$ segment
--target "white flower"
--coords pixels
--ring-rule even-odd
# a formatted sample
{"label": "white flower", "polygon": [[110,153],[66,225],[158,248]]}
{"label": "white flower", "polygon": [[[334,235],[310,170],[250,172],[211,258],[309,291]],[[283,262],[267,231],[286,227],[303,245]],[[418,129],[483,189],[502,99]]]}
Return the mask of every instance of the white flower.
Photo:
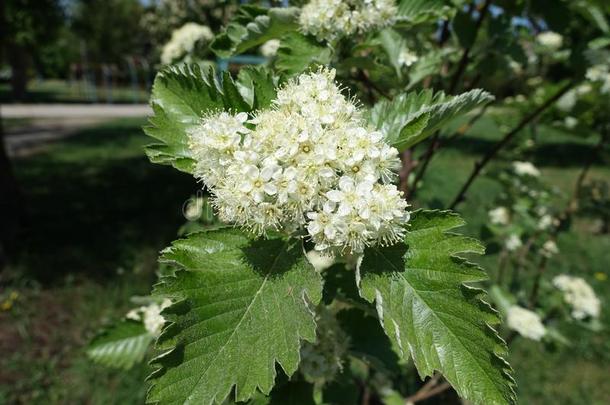
{"label": "white flower", "polygon": [[170,41],[164,45],[161,55],[161,63],[167,65],[177,61],[192,53],[195,49],[195,45],[200,41],[211,42],[214,36],[210,28],[205,26],[190,22],[185,24],[181,27],[173,31]]}
{"label": "white flower", "polygon": [[541,45],[552,50],[556,50],[562,47],[563,43],[563,36],[557,33],[550,31],[539,33],[536,37],[537,42]]}
{"label": "white flower", "polygon": [[578,124],[578,120],[574,117],[570,116],[566,116],[564,120],[564,125],[569,129],[574,129]]}
{"label": "white flower", "polygon": [[260,47],[260,51],[263,56],[267,58],[272,58],[276,55],[279,48],[281,44],[280,45],[280,40],[276,39],[272,39],[267,41]]}
{"label": "white flower", "polygon": [[418,55],[406,48],[403,48],[399,54],[398,59],[398,63],[403,66],[408,67],[409,67],[419,60]]}
{"label": "white flower", "polygon": [[522,242],[518,235],[514,234],[511,234],[507,239],[505,242],[505,248],[509,251],[514,251],[521,247],[522,246]]}
{"label": "white flower", "polygon": [[542,247],[541,254],[546,257],[549,258],[559,253],[559,250],[557,245],[556,242],[552,240],[549,240],[544,243]]}
{"label": "white flower", "polygon": [[539,220],[537,227],[540,230],[544,230],[548,229],[552,224],[553,226],[553,218],[552,216],[547,214],[548,215],[543,215]]}
{"label": "white flower", "polygon": [[572,308],[572,316],[576,319],[580,320],[589,317],[598,318],[601,310],[601,303],[594,291],[586,281],[582,278],[565,275],[561,275],[553,278],[553,285],[564,293],[564,299]]}
{"label": "white flower", "polygon": [[348,253],[362,251],[366,246],[392,244],[402,239],[409,216],[406,202],[394,184],[388,184],[397,176],[394,172],[400,165],[398,151],[385,143],[381,133],[370,128],[352,101],[345,98],[334,82],[335,70],[322,69],[317,72],[302,75],[279,90],[271,108],[259,111],[250,119],[243,113],[232,115],[224,111],[206,117],[189,134],[189,146],[196,163],[195,175],[209,187],[213,195],[211,200],[223,222],[232,222],[257,234],[273,229],[289,233],[305,228],[317,251]]}
{"label": "white flower", "polygon": [[311,34],[322,40],[333,40],[340,37],[364,33],[393,24],[397,12],[397,8],[394,0],[312,0],[301,10],[300,21],[301,28],[306,34]]}
{"label": "white flower", "polygon": [[610,92],[610,67],[607,65],[595,65],[589,68],[586,73],[586,78],[593,82],[597,82],[603,84],[599,91],[603,94]]}
{"label": "white flower", "polygon": [[308,260],[312,265],[315,269],[315,270],[319,272],[324,270],[332,266],[335,262],[335,258],[331,255],[325,254],[315,250],[310,250],[312,251],[307,252],[306,256]]}
{"label": "white flower", "polygon": [[540,176],[540,172],[531,162],[515,161],[513,164],[513,168],[516,174],[522,176],[529,176],[536,177]]}
{"label": "white flower", "polygon": [[126,314],[126,318],[138,321],[142,321],[146,330],[154,336],[158,336],[161,332],[163,326],[165,322],[164,318],[161,314],[162,310],[170,306],[172,302],[168,299],[164,299],[160,304],[156,303],[152,303],[146,306],[142,306],[131,310]]}
{"label": "white flower", "polygon": [[539,316],[534,312],[513,304],[507,311],[507,324],[510,329],[514,330],[524,337],[532,340],[539,341],[546,333],[546,329]]}
{"label": "white flower", "polygon": [[576,89],[572,89],[564,94],[564,95],[557,100],[556,105],[558,109],[562,111],[567,112],[571,111],[576,104],[578,99],[578,94]]}
{"label": "white flower", "polygon": [[509,210],[505,207],[498,207],[489,211],[488,214],[491,223],[495,225],[507,225],[510,221],[510,217]]}

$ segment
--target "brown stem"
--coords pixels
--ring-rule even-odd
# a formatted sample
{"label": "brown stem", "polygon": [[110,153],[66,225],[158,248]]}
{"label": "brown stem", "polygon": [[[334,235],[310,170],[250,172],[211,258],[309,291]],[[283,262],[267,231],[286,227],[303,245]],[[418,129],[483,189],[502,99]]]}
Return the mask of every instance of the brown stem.
{"label": "brown stem", "polygon": [[468,190],[474,181],[479,175],[484,167],[495,157],[500,150],[504,147],[526,126],[540,115],[571,88],[574,84],[574,82],[570,82],[565,85],[551,97],[535,110],[521,120],[515,128],[509,132],[486,153],[481,160],[475,163],[473,170],[465,183],[457,194],[450,206],[450,209],[455,209],[456,206],[463,201]]}
{"label": "brown stem", "polygon": [[[424,155],[423,163],[419,169],[413,184],[412,191],[406,198],[412,198],[417,187],[418,182],[422,179],[424,174],[427,169],[432,157],[441,146],[440,133],[438,130],[432,137],[428,147]],[[464,49],[456,71],[453,76],[449,89],[449,94],[453,94],[467,66],[470,59],[471,46],[464,48]],[[476,38],[488,11],[491,1],[492,0],[485,0],[485,1],[480,10],[476,21],[475,22],[475,29],[473,43]],[[469,15],[474,9],[474,3],[471,3],[469,10]]]}
{"label": "brown stem", "polygon": [[359,75],[360,80],[365,84],[368,88],[373,89],[382,96],[390,100],[392,99],[392,96],[387,92],[383,89],[379,87],[376,83],[369,78],[368,74],[364,70],[360,70]]}
{"label": "brown stem", "polygon": [[439,137],[434,138],[428,149],[421,158],[416,160],[416,162],[423,161],[415,177],[412,187],[406,195],[407,200],[413,199],[419,183],[423,177],[431,160],[432,156],[444,143],[451,142],[468,131],[485,113],[489,105],[489,103],[482,108],[480,112],[470,119],[468,123],[460,128],[450,137],[445,140]]}
{"label": "brown stem", "polygon": [[[559,218],[561,223],[553,229],[550,240],[555,240],[559,232],[562,228],[562,224],[568,221],[577,210],[577,204],[581,188],[592,165],[595,159],[602,149],[607,139],[608,134],[606,129],[601,135],[599,142],[595,145],[593,153],[591,153],[590,157],[583,167],[576,181],[572,195],[565,209]],[[540,280],[545,271],[548,260],[546,257],[542,257],[538,269],[532,290],[530,294],[529,303],[530,309],[536,305],[538,297]]]}
{"label": "brown stem", "polygon": [[[449,89],[449,93],[452,94],[455,90],[462,76],[465,71],[469,61],[470,57],[471,46],[469,46],[464,49],[456,71],[452,79]],[[479,15],[475,23],[473,42],[474,43],[484,20],[486,16],[492,0],[485,0],[479,11]]]}
{"label": "brown stem", "polygon": [[451,386],[447,381],[437,385],[441,376],[437,374],[431,379],[414,394],[406,398],[406,404],[413,404],[424,400],[439,394],[450,388]]}
{"label": "brown stem", "polygon": [[411,173],[414,167],[415,167],[413,159],[413,149],[409,148],[403,152],[401,156],[402,164],[401,170],[399,174],[400,178],[399,190],[403,191],[406,196],[409,192],[408,180]]}
{"label": "brown stem", "polygon": [[546,256],[543,256],[540,261],[536,274],[533,287],[529,299],[529,307],[531,308],[535,307],[537,301],[540,283],[542,277],[545,272],[548,260]]}

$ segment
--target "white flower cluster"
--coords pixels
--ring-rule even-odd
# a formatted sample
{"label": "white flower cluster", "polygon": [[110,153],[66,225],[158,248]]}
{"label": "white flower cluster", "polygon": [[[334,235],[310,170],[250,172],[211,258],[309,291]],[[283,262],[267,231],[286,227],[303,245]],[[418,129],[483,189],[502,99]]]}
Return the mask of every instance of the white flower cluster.
{"label": "white flower cluster", "polygon": [[547,240],[543,245],[541,251],[541,253],[544,257],[549,258],[555,255],[559,254],[559,249],[555,241],[551,240]]}
{"label": "white flower cluster", "polygon": [[406,48],[403,48],[400,52],[398,56],[398,64],[402,66],[409,67],[418,61],[419,58],[418,58],[417,54],[413,52]]}
{"label": "white flower cluster", "polygon": [[397,8],[394,0],[312,0],[301,10],[300,23],[303,32],[316,36],[320,40],[332,40],[340,37],[363,33],[392,24],[397,13]]}
{"label": "white flower cluster", "polygon": [[245,113],[233,115],[226,112],[215,113],[203,119],[200,125],[189,133],[189,143],[196,165],[195,175],[207,185],[214,196],[212,201],[222,221],[231,222],[260,234],[272,229],[293,232],[305,227],[317,251],[362,252],[366,245],[391,245],[403,237],[409,214],[402,193],[391,183],[400,164],[397,150],[384,142],[382,134],[367,127],[361,113],[353,102],[344,97],[334,81],[335,70],[322,69],[317,72],[302,75],[279,90],[272,108],[257,112],[251,120]]}
{"label": "white flower cluster", "polygon": [[598,64],[600,65],[595,65],[589,68],[586,73],[586,78],[593,82],[597,82],[603,84],[599,91],[603,94],[610,93],[610,66],[608,65]]}
{"label": "white flower cluster", "polygon": [[267,41],[260,47],[260,51],[263,56],[267,58],[272,58],[276,55],[278,50],[281,44],[279,39],[272,39]]}
{"label": "white flower cluster", "polygon": [[562,35],[552,31],[547,31],[539,34],[536,37],[537,42],[541,45],[551,50],[557,50],[562,47],[563,43],[563,37]]}
{"label": "white flower cluster", "polygon": [[517,175],[523,176],[540,177],[540,171],[530,162],[514,161],[512,165],[514,170]]}
{"label": "white flower cluster", "polygon": [[214,37],[214,35],[209,27],[193,23],[186,23],[180,28],[173,31],[170,41],[163,47],[161,58],[161,63],[167,65],[183,58],[193,52],[198,41],[202,40],[208,42],[210,42]]}
{"label": "white flower cluster", "polygon": [[523,245],[522,241],[519,236],[515,234],[511,234],[506,240],[505,243],[505,248],[509,251],[514,251],[518,249]]}
{"label": "white flower cluster", "polygon": [[572,308],[572,316],[576,319],[584,319],[588,317],[598,318],[601,310],[601,303],[591,286],[582,278],[565,275],[561,275],[553,278],[553,285],[564,293],[564,299]]}
{"label": "white flower cluster", "polygon": [[534,312],[513,304],[507,311],[507,324],[510,329],[514,330],[524,337],[527,338],[538,341],[546,334],[546,329],[541,320],[540,316]]}
{"label": "white flower cluster", "polygon": [[165,322],[164,318],[161,314],[162,310],[170,306],[172,302],[168,299],[164,299],[161,304],[156,303],[152,303],[148,305],[133,309],[127,313],[126,318],[138,321],[142,321],[146,330],[150,333],[155,336],[159,335]]}
{"label": "white flower cluster", "polygon": [[508,225],[510,221],[510,213],[508,208],[502,206],[491,210],[488,213],[489,219],[492,224],[497,225]]}

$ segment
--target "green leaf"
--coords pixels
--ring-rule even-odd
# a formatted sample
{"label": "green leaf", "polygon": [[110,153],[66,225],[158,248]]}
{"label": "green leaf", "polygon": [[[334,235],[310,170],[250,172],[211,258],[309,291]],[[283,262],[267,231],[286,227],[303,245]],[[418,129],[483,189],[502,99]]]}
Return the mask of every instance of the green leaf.
{"label": "green leaf", "polygon": [[201,118],[211,111],[228,110],[235,112],[248,111],[252,109],[240,94],[233,80],[228,74],[224,74],[222,87],[218,82],[213,69],[202,68],[197,65],[181,65],[170,67],[162,71],[156,76],[152,91],[151,104],[153,111],[153,116],[149,118],[149,125],[144,127],[144,133],[162,142],[146,146],[146,152],[150,160],[154,163],[171,165],[180,170],[191,174],[195,165],[188,146],[187,131],[200,123]]}
{"label": "green leaf", "polygon": [[456,10],[452,7],[448,6],[444,0],[400,0],[398,7],[398,20],[414,24],[430,22],[434,22],[441,18],[447,18]]}
{"label": "green leaf", "polygon": [[142,361],[150,345],[155,337],[145,329],[142,323],[130,320],[125,320],[103,331],[93,339],[86,351],[89,358],[96,363],[109,367],[128,369]]}
{"label": "green leaf", "polygon": [[252,67],[250,66],[240,70],[236,84],[243,98],[253,110],[258,110],[269,107],[276,98],[277,92],[277,82],[270,71],[266,68],[261,66]]}
{"label": "green leaf", "polygon": [[388,28],[380,32],[379,37],[381,45],[388,56],[390,62],[394,68],[399,79],[402,79],[402,66],[399,62],[400,54],[403,48],[407,47],[406,41],[398,32],[390,28]]}
{"label": "green leaf", "polygon": [[446,211],[417,211],[413,215],[405,243],[385,248],[366,250],[359,270],[361,295],[369,301],[374,302],[386,333],[399,349],[399,355],[405,359],[411,355],[421,377],[430,376],[438,369],[461,396],[477,404],[510,404],[515,402],[514,382],[511,368],[504,359],[507,353],[506,344],[491,326],[500,322],[497,313],[483,300],[484,292],[464,284],[486,280],[486,274],[482,269],[457,255],[469,253],[483,254],[484,248],[478,241],[448,231],[465,224],[457,214]]}
{"label": "green leaf", "polygon": [[277,55],[276,66],[279,70],[291,75],[299,73],[304,71],[312,65],[324,65],[330,63],[332,54],[331,49],[317,42],[314,37],[305,36],[297,32],[292,32],[287,35],[282,37]]}
{"label": "green leaf", "polygon": [[213,52],[222,58],[227,58],[245,51],[251,48],[262,44],[271,39],[278,39],[287,32],[293,31],[298,28],[298,19],[299,9],[294,7],[284,8],[267,8],[251,5],[245,5],[240,7],[239,11],[232,21],[227,25],[224,31],[217,36],[210,46]]}
{"label": "green leaf", "polygon": [[172,263],[182,269],[173,277],[164,277],[153,293],[172,299],[175,304],[165,310],[164,315],[170,323],[158,340],[159,348],[168,351],[152,361],[161,367],[150,377],[153,383],[147,401],[168,404],[196,403],[201,404],[222,403],[235,385],[236,401],[245,401],[255,394],[257,388],[266,395],[274,385],[276,361],[287,375],[292,375],[297,368],[299,361],[300,339],[314,341],[316,324],[310,307],[321,300],[322,284],[320,275],[309,265],[302,252],[302,247],[278,239],[254,240],[236,230],[227,228],[190,235],[187,239],[177,241],[162,253],[161,261]]}
{"label": "green leaf", "polygon": [[398,149],[403,150],[423,140],[450,120],[465,114],[493,100],[493,96],[483,90],[475,89],[457,96],[449,96],[441,92],[435,94],[430,90],[425,90],[421,92],[404,93],[391,100],[382,100],[375,105],[370,112],[369,117],[371,124],[384,133],[387,142]]}

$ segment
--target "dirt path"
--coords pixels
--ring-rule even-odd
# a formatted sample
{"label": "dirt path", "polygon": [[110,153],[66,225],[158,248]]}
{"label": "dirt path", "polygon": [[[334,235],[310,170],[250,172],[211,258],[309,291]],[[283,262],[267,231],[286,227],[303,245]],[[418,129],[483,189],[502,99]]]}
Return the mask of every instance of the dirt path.
{"label": "dirt path", "polygon": [[2,118],[15,119],[26,119],[25,124],[14,127],[5,128],[5,143],[9,157],[24,157],[44,150],[49,144],[73,135],[82,129],[118,118],[135,117],[143,117],[150,114],[151,110],[148,105],[72,105],[68,104],[38,105],[26,105],[13,104],[9,105],[0,105],[0,114]]}

